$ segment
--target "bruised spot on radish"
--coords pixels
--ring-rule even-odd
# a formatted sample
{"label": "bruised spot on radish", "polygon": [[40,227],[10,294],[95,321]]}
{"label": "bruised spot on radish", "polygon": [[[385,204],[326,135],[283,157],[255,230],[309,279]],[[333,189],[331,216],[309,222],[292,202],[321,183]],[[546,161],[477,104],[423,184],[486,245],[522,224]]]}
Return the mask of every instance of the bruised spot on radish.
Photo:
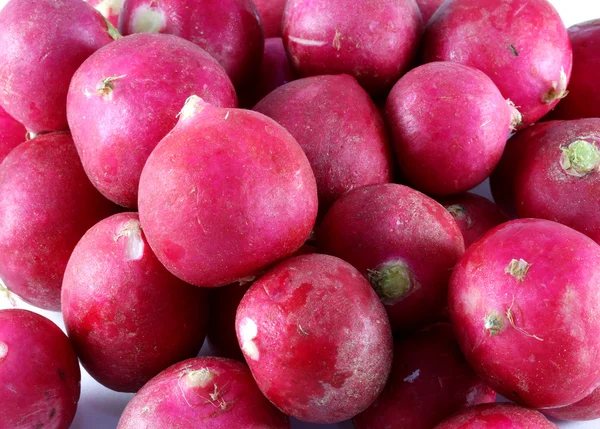
{"label": "bruised spot on radish", "polygon": [[470,228],[473,224],[472,218],[469,215],[464,206],[459,205],[454,205],[446,206],[446,210],[452,215],[454,219],[465,220],[466,222],[467,228]]}
{"label": "bruised spot on radish", "polygon": [[491,337],[497,335],[503,331],[505,327],[504,317],[498,312],[492,311],[484,317],[484,327],[489,333]]}
{"label": "bruised spot on radish", "polygon": [[144,241],[142,237],[141,224],[136,220],[130,220],[124,224],[121,230],[114,238],[115,242],[122,238],[125,240],[125,251],[124,251],[126,260],[139,260],[143,257],[144,251]]}
{"label": "bruised spot on radish", "polygon": [[7,356],[8,352],[8,346],[5,342],[1,342],[0,340],[0,360],[5,358]]}
{"label": "bruised spot on radish", "polygon": [[208,386],[214,379],[217,374],[208,368],[202,368],[195,371],[188,372],[185,377],[187,383],[189,387],[197,387],[204,388]]}
{"label": "bruised spot on radish", "polygon": [[542,101],[547,104],[550,104],[557,100],[559,100],[566,97],[568,93],[567,88],[568,82],[569,80],[565,72],[564,67],[561,67],[559,81],[552,81],[552,89],[547,93],[543,96]]}
{"label": "bruised spot on radish", "polygon": [[257,336],[258,332],[256,323],[251,318],[245,317],[241,322],[240,327],[240,331],[241,347],[245,354],[253,360],[258,360],[260,356],[258,349],[254,340]]}
{"label": "bruised spot on radish", "polygon": [[584,177],[593,171],[598,169],[600,162],[600,152],[594,143],[583,140],[578,140],[573,142],[566,147],[561,147],[560,165],[563,171],[571,176],[580,177]]}
{"label": "bruised spot on radish", "polygon": [[391,305],[398,302],[406,297],[419,287],[418,283],[414,279],[409,267],[402,261],[391,261],[381,265],[373,270],[368,270],[368,278],[371,284],[379,296],[384,305]]}
{"label": "bruised spot on radish", "polygon": [[132,18],[132,33],[158,33],[166,27],[166,18],[165,14],[162,10],[155,8],[150,4],[147,5],[139,6],[136,10]]}
{"label": "bruised spot on radish", "polygon": [[523,281],[526,275],[532,264],[531,264],[526,261],[522,259],[516,260],[518,259],[512,259],[511,261],[505,269],[505,273],[509,274],[515,278],[519,282]]}

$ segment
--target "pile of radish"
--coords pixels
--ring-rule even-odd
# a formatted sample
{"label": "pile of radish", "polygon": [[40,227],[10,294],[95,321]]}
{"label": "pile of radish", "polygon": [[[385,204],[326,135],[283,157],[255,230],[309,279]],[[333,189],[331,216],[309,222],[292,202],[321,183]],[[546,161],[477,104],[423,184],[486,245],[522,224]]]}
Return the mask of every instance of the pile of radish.
{"label": "pile of radish", "polygon": [[[600,420],[600,82],[600,19],[566,28],[549,0],[7,0],[0,3],[0,299],[62,313],[66,333],[40,314],[3,305],[0,314],[0,429],[68,429],[74,420],[81,391],[80,365],[100,384],[115,391],[135,393],[118,422],[119,429],[285,429],[298,420],[312,425],[348,422],[358,429],[555,429],[558,420]],[[469,191],[489,179],[493,201]]]}

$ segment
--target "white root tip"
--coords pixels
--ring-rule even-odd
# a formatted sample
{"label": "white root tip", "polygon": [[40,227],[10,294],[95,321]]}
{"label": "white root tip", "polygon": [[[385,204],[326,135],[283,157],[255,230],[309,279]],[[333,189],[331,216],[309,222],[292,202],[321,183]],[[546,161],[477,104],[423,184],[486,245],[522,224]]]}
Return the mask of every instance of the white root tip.
{"label": "white root tip", "polygon": [[138,7],[135,11],[132,18],[132,25],[133,33],[158,33],[166,27],[166,15],[162,10],[155,8],[150,4],[146,4]]}
{"label": "white root tip", "polygon": [[186,378],[186,382],[188,386],[193,387],[199,387],[204,388],[211,384],[217,374],[209,369],[207,368],[201,368],[200,370],[194,371],[187,373]]}
{"label": "white root tip", "polygon": [[124,252],[126,261],[140,260],[143,256],[145,247],[140,223],[136,220],[130,220],[124,224],[120,232],[115,236],[114,240],[117,241],[122,237],[125,241],[125,248]]}

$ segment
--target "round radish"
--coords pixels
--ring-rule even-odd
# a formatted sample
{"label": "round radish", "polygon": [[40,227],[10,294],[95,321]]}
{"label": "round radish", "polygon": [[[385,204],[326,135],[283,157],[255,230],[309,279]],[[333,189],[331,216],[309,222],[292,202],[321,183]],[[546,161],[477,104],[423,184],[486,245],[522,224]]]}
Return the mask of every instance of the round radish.
{"label": "round radish", "polygon": [[291,254],[302,246],[310,234],[316,218],[318,200],[315,180],[309,163],[297,142],[284,128],[265,116],[252,111],[220,108],[207,104],[194,95],[183,108],[178,125],[163,139],[149,157],[141,176],[139,195],[139,207],[141,223],[147,238],[160,261],[176,276],[197,286],[221,286],[255,275],[261,270]]}
{"label": "round radish", "polygon": [[266,37],[269,38],[282,36],[282,17],[286,2],[286,0],[254,0],[255,3],[260,15],[263,29]]}
{"label": "round radish", "polygon": [[514,200],[519,217],[532,217],[552,220],[569,226],[585,234],[600,244],[600,118],[589,118],[580,120],[545,123],[534,126],[535,130],[521,137],[519,143],[522,147],[514,175]]}
{"label": "round radish", "polygon": [[45,309],[60,311],[60,292],[64,271],[72,251],[87,229],[115,211],[115,207],[96,191],[86,176],[69,132],[58,132],[44,135],[21,144],[8,155],[0,166],[0,278],[10,290],[29,303]]}
{"label": "round radish", "polygon": [[555,119],[574,119],[600,117],[600,89],[597,84],[597,77],[600,72],[600,58],[597,54],[600,44],[600,20],[594,20],[572,26],[567,30],[571,41],[573,52],[573,68],[568,90],[568,96],[558,104],[551,117]]}
{"label": "round radish", "polygon": [[13,149],[19,144],[25,141],[27,132],[23,125],[10,116],[5,110],[0,107],[0,163],[10,152]]}
{"label": "round radish", "polygon": [[366,185],[391,182],[392,178],[393,162],[384,123],[374,103],[353,77],[346,75],[320,76],[301,79],[287,84],[275,90],[256,105],[253,109],[272,118],[287,129],[296,139],[308,157],[316,177],[319,195],[320,212],[324,213],[334,201],[352,189]]}
{"label": "round radish", "polygon": [[451,62],[436,62],[423,65],[409,72],[394,86],[386,102],[386,115],[391,128],[394,146],[403,175],[418,189],[431,194],[448,195],[467,191],[482,182],[489,176],[500,159],[511,130],[520,123],[521,115],[511,104],[504,99],[492,80],[479,70]]}
{"label": "round radish", "polygon": [[224,107],[235,107],[237,102],[234,88],[220,65],[203,50],[189,41],[170,35],[138,34],[123,38],[101,49],[84,62],[73,78],[68,95],[68,118],[73,137],[87,174],[94,185],[110,200],[127,207],[136,207],[140,175],[147,158],[158,143],[177,123],[177,115],[187,98],[196,93],[208,103]]}
{"label": "round radish", "polygon": [[533,408],[561,407],[579,401],[592,392],[600,383],[600,368],[596,358],[600,350],[600,290],[597,286],[600,281],[600,246],[584,235],[563,225],[545,220],[525,219],[506,223],[489,232],[485,237],[469,248],[454,270],[450,283],[449,298],[450,317],[463,353],[480,377],[491,387],[503,396]]}
{"label": "round radish", "polygon": [[303,76],[346,73],[355,77],[363,87],[371,93],[379,95],[387,92],[410,65],[417,51],[422,30],[422,22],[419,9],[414,0],[387,0],[379,1],[357,0],[349,8],[346,0],[288,0],[283,17],[283,37],[285,46],[295,68]]}
{"label": "round radish", "polygon": [[520,407],[516,405],[504,403],[497,403],[493,404],[484,404],[468,408],[456,414],[433,429],[558,429],[556,425],[547,420],[542,414],[537,411]]}
{"label": "round radish", "polygon": [[264,46],[264,37],[257,8],[252,0],[198,0],[190,2],[189,0],[164,0],[158,1],[138,0],[124,0],[120,21],[119,29],[125,35],[136,33],[167,33],[187,39],[203,48],[223,66],[234,85],[238,88],[247,82],[249,78],[255,74],[259,68]]}
{"label": "round radish", "polygon": [[9,2],[0,13],[0,104],[7,112],[31,131],[37,132],[67,129],[66,102],[67,92],[71,78],[81,63],[95,51],[118,37],[116,30],[96,11],[88,4],[80,0],[21,0]]}
{"label": "round radish", "polygon": [[61,429],[68,429],[75,415],[80,394],[80,371],[77,358],[67,338],[61,330],[49,320],[35,313],[25,310],[9,309],[0,311],[0,396],[2,403],[2,415],[0,427],[4,429],[34,428]]}
{"label": "round radish", "polygon": [[394,347],[394,357],[391,375],[384,391],[368,409],[353,419],[357,429],[430,429],[456,411],[476,404],[494,402],[497,394],[478,378],[465,360],[458,346],[450,325],[445,323],[433,325],[408,337],[396,341]]}
{"label": "round radish", "polygon": [[281,413],[262,396],[249,370],[243,363],[227,359],[211,357],[202,357],[184,361],[170,367],[151,380],[137,393],[124,410],[118,425],[118,429],[161,429],[165,428],[194,429],[200,428],[221,429],[241,428],[248,429],[289,429],[290,425],[287,417]]}
{"label": "round radish", "polygon": [[117,27],[120,13],[124,0],[86,0],[89,4],[93,6],[97,10],[106,18],[110,21],[113,26]]}
{"label": "round radish", "polygon": [[318,247],[326,252],[350,262],[368,279],[386,308],[394,331],[408,332],[437,319],[446,301],[447,287],[451,271],[464,251],[464,244],[460,230],[450,214],[439,203],[419,192],[404,186],[395,184],[385,184],[365,187],[354,190],[337,201],[327,213],[318,231]]}
{"label": "round radish", "polygon": [[543,410],[544,414],[556,419],[563,420],[571,420],[580,421],[600,419],[600,388],[598,388],[589,395],[580,401],[565,407],[549,409]]}
{"label": "round radish", "polygon": [[493,228],[505,222],[509,221],[509,217],[495,204],[485,198],[473,193],[465,193],[440,199],[439,201],[450,213],[461,230],[465,244],[465,248],[467,248],[478,240]]}
{"label": "round radish", "polygon": [[65,272],[62,291],[62,310],[68,334],[84,367],[96,380],[113,390],[131,392],[139,390],[147,381],[172,364],[197,355],[204,341],[208,313],[207,296],[203,290],[184,283],[169,273],[154,256],[146,241],[136,213],[120,213],[98,223],[85,234],[73,251]]}
{"label": "round radish", "polygon": [[479,69],[488,75],[498,87],[504,96],[512,101],[523,115],[522,127],[532,124],[551,110],[566,93],[572,66],[572,51],[567,32],[558,13],[547,0],[532,0],[525,2],[521,0],[446,0],[428,24],[423,43],[423,56],[426,61],[453,61]]}
{"label": "round radish", "polygon": [[440,7],[444,0],[416,0],[422,15],[423,21],[426,25],[430,20],[431,18],[437,10]]}
{"label": "round radish", "polygon": [[390,371],[392,359],[392,335],[385,311],[372,289],[356,269],[340,259],[325,255],[314,254],[295,257],[281,263],[255,282],[240,303],[236,317],[236,329],[238,340],[258,386],[268,399],[285,413],[304,421],[319,423],[331,423],[345,420],[366,409],[382,391]]}

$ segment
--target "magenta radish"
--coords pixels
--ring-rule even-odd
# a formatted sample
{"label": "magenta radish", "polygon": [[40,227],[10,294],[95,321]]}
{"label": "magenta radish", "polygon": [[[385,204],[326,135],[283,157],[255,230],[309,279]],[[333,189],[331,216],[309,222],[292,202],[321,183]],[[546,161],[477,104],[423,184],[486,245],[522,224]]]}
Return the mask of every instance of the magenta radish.
{"label": "magenta radish", "polygon": [[103,16],[109,20],[114,27],[118,27],[118,22],[121,9],[123,5],[124,0],[85,0],[103,15]]}
{"label": "magenta radish", "polygon": [[205,291],[185,283],[171,275],[158,261],[146,241],[136,213],[121,213],[103,220],[90,229],[77,244],[67,266],[62,287],[62,310],[68,334],[84,367],[100,383],[116,391],[135,392],[153,377],[174,363],[197,355],[204,341],[208,316],[208,297]]}
{"label": "magenta radish", "polygon": [[460,64],[448,62],[434,62],[419,67],[409,72],[396,83],[386,101],[386,116],[392,132],[392,139],[402,173],[410,183],[423,192],[440,195],[449,195],[467,191],[482,182],[489,176],[500,159],[510,132],[521,122],[521,116],[517,109],[504,99],[492,80],[480,71]]}
{"label": "magenta radish", "polygon": [[[190,42],[174,36],[161,34],[135,34],[121,39],[97,52],[84,62],[73,78],[68,94],[68,118],[73,137],[88,177],[101,193],[119,205],[136,208],[140,175],[147,158],[158,143],[176,125],[178,114],[187,98],[194,94],[201,96],[207,103],[223,107],[235,107],[237,102],[234,88],[221,66],[202,49]],[[152,89],[148,90],[150,81]]]}
{"label": "magenta radish", "polygon": [[584,235],[563,225],[551,221],[535,219],[523,219],[506,223],[489,232],[485,237],[470,247],[453,271],[449,292],[449,305],[450,317],[463,353],[480,377],[497,392],[514,401],[533,408],[544,408],[566,406],[582,399],[593,391],[600,383],[600,369],[596,357],[600,350],[600,289],[596,286],[600,280],[600,246]]}
{"label": "magenta radish", "polygon": [[389,374],[392,360],[392,335],[385,311],[374,291],[356,269],[344,261],[327,255],[314,254],[294,257],[276,266],[255,282],[241,301],[236,314],[236,332],[241,348],[260,389],[271,402],[286,414],[307,422],[330,423],[343,421],[363,411],[374,401],[383,389]]}
{"label": "magenta radish", "polygon": [[13,149],[19,144],[25,141],[26,139],[27,132],[23,125],[21,124],[13,118],[0,107],[0,163],[10,152]]}
{"label": "magenta radish", "polygon": [[260,15],[262,25],[266,38],[281,37],[282,35],[282,19],[285,6],[287,0],[254,0],[255,3]]}
{"label": "magenta radish", "polygon": [[350,8],[346,0],[317,0],[313,1],[289,0],[286,5],[283,18],[283,40],[292,63],[301,76],[312,76],[326,74],[348,74],[355,77],[366,90],[375,95],[383,95],[388,91],[411,64],[418,47],[422,30],[422,22],[419,9],[414,0],[355,1]]}
{"label": "magenta radish", "polygon": [[356,429],[430,429],[455,412],[466,407],[482,403],[494,402],[497,394],[482,382],[476,375],[465,360],[456,341],[450,324],[434,324],[408,337],[396,340],[394,347],[394,357],[391,374],[385,389],[376,401],[365,411],[353,419]]}
{"label": "magenta radish", "polygon": [[544,409],[543,413],[555,419],[564,420],[583,421],[600,419],[600,388],[597,389],[580,401],[564,407],[558,408]]}
{"label": "magenta radish", "polygon": [[0,398],[2,398],[2,418],[0,422],[0,428],[5,429],[35,428],[68,429],[75,415],[80,394],[80,371],[78,361],[72,347],[64,333],[49,320],[40,315],[26,310],[14,309],[0,310]]}
{"label": "magenta radish", "polygon": [[96,11],[88,4],[80,0],[21,0],[9,2],[0,13],[0,104],[10,115],[23,124],[30,131],[37,132],[63,130],[67,128],[66,101],[69,84],[72,76],[87,57],[119,36],[115,29]]}
{"label": "magenta radish", "polygon": [[505,222],[509,221],[509,217],[495,204],[483,197],[472,193],[467,193],[458,195],[451,196],[438,200],[450,213],[461,230],[465,244],[465,248],[467,248],[478,240],[493,228]]}
{"label": "magenta radish", "polygon": [[148,382],[127,405],[119,421],[117,429],[158,429],[167,428],[190,429],[202,428],[221,429],[241,428],[248,429],[290,429],[290,424],[287,417],[281,413],[261,394],[246,365],[233,360],[211,357],[202,357],[183,361],[170,367]]}
{"label": "magenta radish", "polygon": [[240,109],[227,109],[209,105],[197,97],[191,97],[182,110],[178,124],[159,144],[149,157],[141,176],[139,195],[139,210],[142,227],[151,246],[160,261],[176,276],[197,286],[221,286],[254,276],[263,269],[295,252],[303,245],[311,232],[316,218],[318,200],[315,180],[309,163],[300,146],[284,128],[262,114]]}
{"label": "magenta radish", "polygon": [[457,413],[433,429],[541,429],[558,429],[556,425],[549,421],[539,412],[531,409],[523,408],[513,404],[501,403],[483,404],[465,409]]}
{"label": "magenta radish", "polygon": [[318,230],[318,248],[327,253],[341,258],[351,263],[368,279],[386,308],[393,330],[397,332],[410,332],[437,319],[446,302],[447,288],[451,271],[465,250],[461,232],[448,211],[436,201],[410,188],[395,184],[384,184],[359,188],[339,199],[328,211]]}
{"label": "magenta radish", "polygon": [[522,128],[535,122],[551,110],[566,94],[572,66],[572,51],[567,31],[558,13],[547,0],[533,0],[525,2],[521,0],[448,0],[443,3],[429,23],[423,40],[423,56],[425,61],[453,61],[479,69],[489,76],[499,88],[504,97],[510,99],[523,115]]}
{"label": "magenta radish", "polygon": [[433,15],[441,5],[444,0],[416,0],[417,3],[421,12],[424,24],[428,23]]}
{"label": "magenta radish", "polygon": [[187,0],[163,0],[159,1],[137,0],[124,0],[120,21],[119,30],[125,35],[136,33],[167,33],[187,39],[205,49],[225,70],[236,88],[240,88],[258,71],[264,47],[264,37],[257,8],[252,0],[198,0],[191,2]]}
{"label": "magenta radish", "polygon": [[0,279],[5,283],[9,290],[35,306],[56,311],[60,310],[60,294],[63,275],[70,255],[78,241],[90,227],[103,218],[115,212],[116,207],[98,193],[86,177],[70,134],[66,132],[46,134],[21,144],[8,155],[0,166]]}
{"label": "magenta radish", "polygon": [[346,75],[318,76],[300,79],[282,86],[268,95],[255,106],[254,110],[269,116],[287,129],[299,143],[309,159],[317,181],[320,212],[324,213],[338,198],[355,188],[371,184],[386,183],[392,180],[393,161],[386,129],[382,119],[374,103],[353,77]]}

